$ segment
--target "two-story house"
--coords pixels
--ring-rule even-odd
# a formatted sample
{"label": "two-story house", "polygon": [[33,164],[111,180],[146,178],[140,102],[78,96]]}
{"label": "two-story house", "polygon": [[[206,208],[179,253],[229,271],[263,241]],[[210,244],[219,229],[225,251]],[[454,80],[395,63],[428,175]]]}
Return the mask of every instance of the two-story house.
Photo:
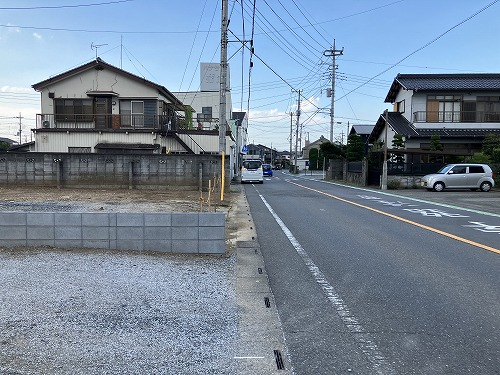
{"label": "two-story house", "polygon": [[390,148],[395,134],[402,134],[405,144],[406,162],[424,162],[431,149],[431,136],[438,136],[443,149],[441,154],[461,156],[468,156],[480,151],[485,134],[500,133],[500,74],[398,74],[394,80],[384,101],[393,104],[393,110],[387,113],[387,128],[385,114],[381,114],[368,139],[368,143],[375,144],[383,142],[387,139],[387,147]]}
{"label": "two-story house", "polygon": [[[163,86],[109,64],[98,58],[90,62],[35,84],[32,87],[41,94],[41,112],[37,117],[37,125],[34,134],[34,141],[30,144],[29,152],[110,153],[164,153],[191,154],[218,153],[219,135],[217,131],[199,132],[193,120],[193,108],[183,102]],[[233,144],[230,130],[226,134],[227,155]]]}

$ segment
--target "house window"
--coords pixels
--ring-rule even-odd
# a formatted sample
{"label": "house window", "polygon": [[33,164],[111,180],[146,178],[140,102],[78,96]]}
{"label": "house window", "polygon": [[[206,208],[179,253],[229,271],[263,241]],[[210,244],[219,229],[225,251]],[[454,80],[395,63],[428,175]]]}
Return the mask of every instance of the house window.
{"label": "house window", "polygon": [[93,122],[93,99],[55,99],[55,113],[56,121],[65,122]]}
{"label": "house window", "polygon": [[91,153],[91,147],[68,147],[68,153]]}
{"label": "house window", "polygon": [[477,110],[480,123],[481,122],[500,122],[500,96],[477,96]]}
{"label": "house window", "polygon": [[396,103],[396,111],[400,113],[404,113],[405,111],[405,100],[403,100],[401,101]]}
{"label": "house window", "polygon": [[427,122],[461,122],[461,105],[462,99],[461,95],[429,95],[427,98]]}
{"label": "house window", "polygon": [[144,127],[144,101],[121,101],[120,104],[121,126]]}
{"label": "house window", "polygon": [[201,113],[197,113],[197,120],[200,121],[204,121],[211,122],[213,118],[212,115],[212,107],[202,107],[202,111]]}

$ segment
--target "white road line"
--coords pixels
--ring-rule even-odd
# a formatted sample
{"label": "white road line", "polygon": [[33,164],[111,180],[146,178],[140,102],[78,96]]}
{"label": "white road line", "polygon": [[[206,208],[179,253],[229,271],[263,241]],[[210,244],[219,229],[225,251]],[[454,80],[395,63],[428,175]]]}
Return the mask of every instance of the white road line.
{"label": "white road line", "polygon": [[324,294],[331,303],[342,321],[346,327],[353,336],[356,342],[369,361],[372,363],[376,374],[385,375],[395,374],[394,370],[387,359],[383,355],[374,341],[355,316],[350,311],[348,307],[341,297],[329,283],[325,276],[315,264],[291,232],[262,195],[258,193],[261,199],[278,224],[308,268],[317,284],[320,286]]}

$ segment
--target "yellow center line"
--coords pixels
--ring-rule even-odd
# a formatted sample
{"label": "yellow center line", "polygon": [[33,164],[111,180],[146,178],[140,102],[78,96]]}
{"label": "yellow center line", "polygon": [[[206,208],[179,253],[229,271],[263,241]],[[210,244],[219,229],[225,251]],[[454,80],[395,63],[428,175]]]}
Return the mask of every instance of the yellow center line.
{"label": "yellow center line", "polygon": [[400,217],[374,208],[357,203],[352,201],[341,198],[328,193],[305,186],[291,181],[286,181],[288,182],[302,188],[333,198],[337,200],[357,206],[395,219],[424,229],[447,237],[465,243],[499,254],[500,254],[500,250],[486,245],[457,236],[447,232],[442,231],[432,227],[415,222],[411,220]]}

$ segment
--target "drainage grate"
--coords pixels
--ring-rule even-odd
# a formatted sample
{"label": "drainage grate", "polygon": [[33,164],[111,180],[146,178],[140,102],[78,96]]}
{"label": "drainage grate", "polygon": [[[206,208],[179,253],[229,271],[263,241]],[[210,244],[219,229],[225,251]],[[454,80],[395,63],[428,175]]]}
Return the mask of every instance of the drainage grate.
{"label": "drainage grate", "polygon": [[262,272],[262,268],[259,267],[258,269],[258,273],[261,274],[262,274],[263,270]]}
{"label": "drainage grate", "polygon": [[269,297],[264,297],[264,300],[266,308],[270,308],[271,306],[270,302]]}
{"label": "drainage grate", "polygon": [[279,370],[284,370],[285,368],[281,352],[278,350],[274,350],[274,355],[278,371]]}

